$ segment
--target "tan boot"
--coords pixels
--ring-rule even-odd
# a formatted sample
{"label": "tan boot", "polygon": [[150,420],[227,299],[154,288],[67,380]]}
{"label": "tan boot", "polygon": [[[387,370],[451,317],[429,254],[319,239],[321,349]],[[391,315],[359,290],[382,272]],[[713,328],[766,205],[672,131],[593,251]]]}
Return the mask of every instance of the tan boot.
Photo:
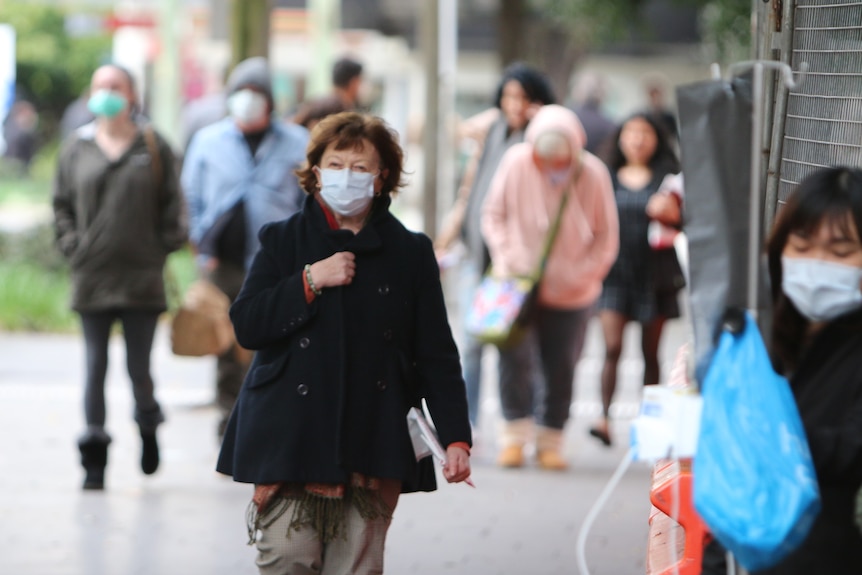
{"label": "tan boot", "polygon": [[497,465],[506,468],[518,468],[523,467],[525,460],[524,462],[523,446],[511,445],[502,449],[498,455],[497,460]]}
{"label": "tan boot", "polygon": [[525,464],[523,451],[524,447],[529,440],[532,433],[532,420],[528,418],[514,420],[503,422],[500,438],[501,452],[498,454],[497,463],[500,467],[511,468],[519,468]]}
{"label": "tan boot", "polygon": [[568,464],[562,456],[563,431],[545,427],[540,427],[537,432],[536,449],[537,462],[540,468],[547,470],[558,471],[562,471],[568,469]]}

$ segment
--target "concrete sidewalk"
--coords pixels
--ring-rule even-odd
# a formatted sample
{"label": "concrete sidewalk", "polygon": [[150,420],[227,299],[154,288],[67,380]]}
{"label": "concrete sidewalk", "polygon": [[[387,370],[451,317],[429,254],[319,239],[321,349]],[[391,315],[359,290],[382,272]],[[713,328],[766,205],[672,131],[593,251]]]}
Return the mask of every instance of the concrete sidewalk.
{"label": "concrete sidewalk", "polygon": [[[138,467],[140,440],[131,417],[132,405],[121,339],[113,339],[108,380],[108,428],[113,437],[104,492],[81,492],[82,473],[74,440],[82,428],[81,385],[84,346],[78,336],[0,334],[0,573],[12,575],[253,575],[254,548],[246,546],[244,512],[252,490],[214,473],[214,463],[218,449],[215,437],[216,411],[212,406],[214,365],[211,359],[177,358],[169,352],[166,329],[160,327],[153,356],[154,378],[169,421],[159,430],[163,465],[155,476],[144,477]],[[499,418],[492,354],[487,357],[489,375],[483,389],[482,422],[473,459],[476,488],[442,483],[437,493],[403,496],[398,507],[387,542],[386,573],[498,575],[576,573],[575,542],[582,520],[626,450],[628,423],[637,411],[642,363],[638,358],[638,335],[636,329],[627,334],[614,429],[618,444],[607,450],[587,436],[586,428],[600,414],[598,380],[602,349],[597,326],[592,324],[578,376],[566,451],[572,469],[564,473],[542,472],[534,468],[505,471],[494,467],[494,431]],[[588,538],[588,562],[592,574],[621,575],[644,573],[648,513],[649,468],[637,463],[626,475]],[[665,366],[687,335],[683,322],[671,322],[661,350]]]}

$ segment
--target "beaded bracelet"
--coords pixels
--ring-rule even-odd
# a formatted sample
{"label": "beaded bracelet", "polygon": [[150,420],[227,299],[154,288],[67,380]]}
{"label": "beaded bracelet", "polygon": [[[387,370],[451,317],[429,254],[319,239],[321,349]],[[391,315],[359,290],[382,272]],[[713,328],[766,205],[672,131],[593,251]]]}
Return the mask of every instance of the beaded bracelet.
{"label": "beaded bracelet", "polygon": [[312,292],[315,296],[320,296],[323,292],[317,288],[314,283],[311,274],[311,265],[307,263],[304,267],[305,276],[309,287]]}

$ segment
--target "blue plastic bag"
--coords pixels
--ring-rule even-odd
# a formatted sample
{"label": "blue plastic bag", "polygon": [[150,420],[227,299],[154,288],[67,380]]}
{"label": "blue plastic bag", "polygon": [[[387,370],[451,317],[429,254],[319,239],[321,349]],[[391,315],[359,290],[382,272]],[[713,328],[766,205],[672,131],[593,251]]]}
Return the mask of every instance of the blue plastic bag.
{"label": "blue plastic bag", "polygon": [[723,332],[702,386],[704,404],[697,452],[693,462],[695,508],[718,541],[733,554],[742,566],[751,571],[769,568],[780,562],[805,539],[820,508],[819,489],[805,433],[787,380],[774,372],[756,324],[747,315],[745,329],[741,334]]}

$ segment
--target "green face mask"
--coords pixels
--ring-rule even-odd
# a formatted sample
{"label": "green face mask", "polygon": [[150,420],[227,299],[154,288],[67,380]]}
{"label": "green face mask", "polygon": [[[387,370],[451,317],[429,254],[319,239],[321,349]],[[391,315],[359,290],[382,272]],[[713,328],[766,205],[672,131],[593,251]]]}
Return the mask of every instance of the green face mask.
{"label": "green face mask", "polygon": [[87,107],[94,115],[109,118],[115,117],[127,107],[128,103],[124,96],[116,92],[109,90],[99,90],[92,94],[88,102]]}

